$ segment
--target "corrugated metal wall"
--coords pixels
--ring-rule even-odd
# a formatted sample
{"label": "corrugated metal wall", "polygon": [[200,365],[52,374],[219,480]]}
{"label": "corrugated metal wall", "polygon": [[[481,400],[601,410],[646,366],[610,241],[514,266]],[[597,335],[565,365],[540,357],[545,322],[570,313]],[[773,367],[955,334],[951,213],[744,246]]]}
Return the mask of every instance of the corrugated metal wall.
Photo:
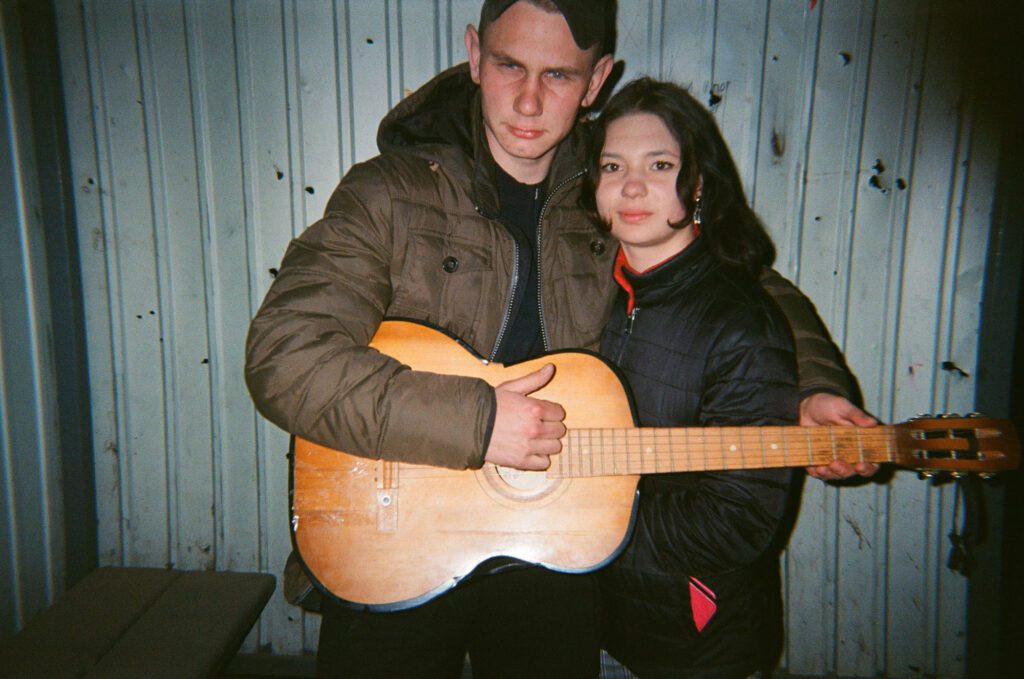
{"label": "corrugated metal wall", "polygon": [[56,375],[52,349],[55,339],[50,319],[50,300],[40,197],[27,92],[29,88],[18,13],[5,4],[0,7],[0,508],[0,639],[14,632],[36,613],[45,608],[63,588],[65,573],[63,506],[61,491]]}
{"label": "corrugated metal wall", "polygon": [[[480,0],[61,0],[57,2],[85,287],[102,563],[280,571],[288,553],[286,435],[256,417],[242,382],[242,350],[246,329],[290,238],[319,216],[336,181],[350,164],[373,154],[376,123],[396,100],[463,55],[463,27],[477,18]],[[985,111],[974,105],[968,6],[954,0],[620,0],[619,57],[626,62],[626,79],[643,72],[680,81],[713,106],[758,211],[769,225],[781,253],[777,265],[811,296],[861,381],[868,408],[890,422],[924,411],[971,411],[979,309],[998,143]],[[942,566],[952,514],[950,486],[932,487],[901,471],[881,482],[840,489],[811,480],[805,485],[801,515],[784,559],[787,643],[783,667],[801,674],[959,677],[964,671],[966,582]],[[247,646],[289,655],[315,649],[317,622],[276,595]],[[964,371],[940,369],[947,360]]]}

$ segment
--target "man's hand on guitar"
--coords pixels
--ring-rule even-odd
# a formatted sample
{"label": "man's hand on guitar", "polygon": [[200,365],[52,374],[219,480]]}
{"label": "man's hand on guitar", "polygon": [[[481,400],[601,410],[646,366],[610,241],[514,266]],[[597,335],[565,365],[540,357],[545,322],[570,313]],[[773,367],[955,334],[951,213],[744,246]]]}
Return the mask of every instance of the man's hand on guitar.
{"label": "man's hand on guitar", "polygon": [[[820,391],[802,400],[800,406],[800,425],[805,426],[820,426],[833,425],[870,427],[879,423],[872,417],[843,397]],[[808,475],[823,481],[845,479],[855,475],[870,477],[879,470],[878,465],[870,462],[853,463],[837,460],[828,465],[806,468]]]}
{"label": "man's hand on guitar", "polygon": [[567,433],[564,424],[565,412],[560,404],[533,398],[528,395],[544,387],[554,376],[554,365],[548,364],[541,369],[517,379],[505,382],[495,387],[497,406],[494,426],[485,458],[486,462],[523,470],[546,470],[550,465],[550,457],[561,452],[561,438]]}

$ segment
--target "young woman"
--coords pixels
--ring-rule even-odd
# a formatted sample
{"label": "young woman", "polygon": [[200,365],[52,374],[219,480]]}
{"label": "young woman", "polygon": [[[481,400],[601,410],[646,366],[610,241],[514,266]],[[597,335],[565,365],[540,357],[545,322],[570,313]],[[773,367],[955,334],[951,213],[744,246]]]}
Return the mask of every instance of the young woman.
{"label": "young woman", "polygon": [[[610,100],[597,123],[590,155],[590,177],[583,201],[621,243],[614,274],[622,289],[602,342],[602,352],[622,370],[633,392],[641,426],[781,425],[797,423],[798,396],[792,338],[785,318],[756,281],[756,274],[774,260],[774,246],[745,198],[733,160],[710,113],[688,93],[675,85],[643,79],[630,83]],[[634,533],[622,556],[601,572],[604,648],[640,677],[746,677],[763,666],[766,639],[775,636],[778,592],[776,539],[792,487],[790,470],[754,470],[650,475],[643,478]]]}

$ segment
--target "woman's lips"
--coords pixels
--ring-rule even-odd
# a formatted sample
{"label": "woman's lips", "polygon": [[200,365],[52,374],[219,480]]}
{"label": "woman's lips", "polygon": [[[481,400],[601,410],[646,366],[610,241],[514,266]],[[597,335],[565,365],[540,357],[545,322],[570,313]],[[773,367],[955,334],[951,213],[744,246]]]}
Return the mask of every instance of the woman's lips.
{"label": "woman's lips", "polygon": [[637,223],[642,221],[651,216],[652,212],[639,210],[630,210],[626,211],[621,211],[618,213],[621,220],[626,223]]}

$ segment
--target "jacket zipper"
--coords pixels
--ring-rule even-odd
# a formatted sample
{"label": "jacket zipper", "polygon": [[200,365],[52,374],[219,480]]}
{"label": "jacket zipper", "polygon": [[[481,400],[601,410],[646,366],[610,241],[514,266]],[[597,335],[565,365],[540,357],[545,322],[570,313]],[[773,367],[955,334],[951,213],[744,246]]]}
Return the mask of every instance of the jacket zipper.
{"label": "jacket zipper", "polygon": [[555,186],[546,198],[541,210],[537,225],[536,253],[537,295],[538,312],[543,346],[545,352],[550,352],[551,350],[543,303],[542,287],[541,246],[543,224],[547,210],[553,197],[565,186],[586,174],[586,170],[581,170],[568,177]]}
{"label": "jacket zipper", "polygon": [[504,315],[493,347],[488,357],[488,362],[493,362],[496,356],[511,319],[511,314],[515,298],[515,294],[519,279],[519,246],[515,239],[508,235],[513,245],[514,264],[510,289],[507,303]]}
{"label": "jacket zipper", "polygon": [[640,309],[639,307],[634,307],[630,314],[628,315],[625,329],[623,339],[616,357],[615,363],[620,365],[627,345],[632,335],[634,324]]}

